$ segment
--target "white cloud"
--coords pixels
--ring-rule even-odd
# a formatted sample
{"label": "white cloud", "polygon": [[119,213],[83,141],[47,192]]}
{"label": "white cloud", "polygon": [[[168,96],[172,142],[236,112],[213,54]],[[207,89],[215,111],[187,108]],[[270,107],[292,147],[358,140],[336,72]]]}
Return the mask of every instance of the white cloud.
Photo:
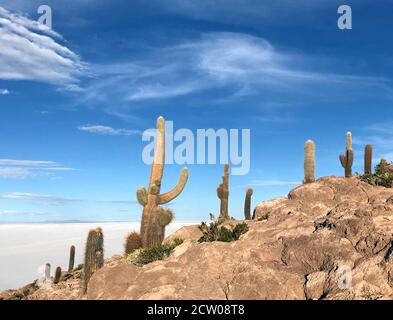
{"label": "white cloud", "polygon": [[78,77],[83,74],[85,69],[80,59],[76,54],[66,47],[56,42],[62,39],[61,36],[47,27],[22,15],[12,13],[0,6],[0,79],[5,80],[29,80],[49,83],[69,90],[73,90],[77,89]]}
{"label": "white cloud", "polygon": [[0,194],[0,199],[7,200],[29,201],[41,202],[51,204],[64,204],[72,202],[79,201],[80,200],[76,199],[61,197],[50,195],[44,195],[29,193],[11,192],[13,193],[9,193],[1,195]]}
{"label": "white cloud", "polygon": [[1,211],[0,212],[0,216],[3,217],[14,217],[18,216],[19,217],[24,216],[22,217],[28,216],[32,217],[48,215],[44,212],[24,211],[10,210],[3,210]]}
{"label": "white cloud", "polygon": [[56,162],[50,161],[43,161],[29,160],[25,160],[5,159],[0,159],[0,166],[13,166],[32,167],[53,167],[57,166]]}
{"label": "white cloud", "polygon": [[65,167],[55,162],[51,161],[22,160],[10,159],[0,159],[0,179],[22,179],[45,175],[53,176],[53,172],[58,171],[69,171],[74,170],[73,168]]}
{"label": "white cloud", "polygon": [[82,131],[85,131],[91,133],[103,135],[122,136],[140,135],[142,133],[138,130],[128,129],[122,129],[124,128],[119,129],[113,128],[109,126],[97,125],[86,125],[82,126],[79,126],[78,129]]}
{"label": "white cloud", "polygon": [[[267,91],[274,92],[279,92],[283,90],[294,93],[305,92],[309,94],[320,92],[320,88],[345,88],[345,86],[370,86],[392,92],[388,80],[384,78],[349,75],[318,70],[318,59],[300,54],[294,54],[275,47],[265,39],[240,33],[214,32],[200,35],[197,39],[185,41],[171,47],[147,49],[143,58],[129,62],[93,66],[98,75],[88,87],[81,101],[93,100],[97,102],[110,102],[117,101],[116,105],[130,105],[130,102],[137,103],[148,101],[173,98],[198,93],[202,91],[225,89],[225,95],[234,98],[256,95],[264,96]],[[312,86],[316,86],[316,90],[312,90]]]}
{"label": "white cloud", "polygon": [[272,180],[253,180],[249,185],[249,186],[260,187],[267,187],[282,186],[286,186],[299,185],[302,183],[293,181]]}
{"label": "white cloud", "polygon": [[0,167],[0,179],[22,179],[30,177],[33,177],[35,174],[30,170],[23,168],[10,167],[6,167],[4,168]]}
{"label": "white cloud", "polygon": [[6,95],[10,94],[10,91],[7,89],[1,89],[0,87],[0,95]]}

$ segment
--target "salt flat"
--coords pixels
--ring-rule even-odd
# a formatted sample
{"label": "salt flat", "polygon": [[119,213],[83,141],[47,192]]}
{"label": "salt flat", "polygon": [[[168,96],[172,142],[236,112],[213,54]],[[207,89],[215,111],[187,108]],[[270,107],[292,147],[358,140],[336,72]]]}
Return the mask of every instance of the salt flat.
{"label": "salt flat", "polygon": [[[88,231],[99,226],[104,230],[104,241],[105,257],[108,258],[115,254],[122,254],[124,241],[127,234],[131,231],[138,231],[140,226],[139,222],[98,222],[96,223],[57,223],[37,224],[33,223],[29,224],[0,224],[0,291],[12,288],[18,288],[30,282],[39,277],[38,269],[47,262],[51,263],[53,273],[56,266],[60,266],[64,269],[68,268],[69,247],[74,244],[76,248],[75,266],[83,262],[84,247]],[[196,224],[199,222],[173,222],[166,229],[167,236],[171,233],[185,225]]]}

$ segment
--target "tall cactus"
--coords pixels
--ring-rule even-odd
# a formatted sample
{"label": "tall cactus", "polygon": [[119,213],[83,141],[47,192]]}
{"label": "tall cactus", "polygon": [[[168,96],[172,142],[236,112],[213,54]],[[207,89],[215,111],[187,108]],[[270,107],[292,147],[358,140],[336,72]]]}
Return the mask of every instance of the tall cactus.
{"label": "tall cactus", "polygon": [[308,140],[305,142],[304,153],[304,178],[303,183],[310,183],[315,182],[315,144],[312,140]]}
{"label": "tall cactus", "polygon": [[162,218],[161,215],[163,211],[158,209],[159,205],[167,203],[176,198],[181,193],[185,186],[188,179],[188,169],[183,167],[178,183],[173,190],[166,193],[160,194],[161,182],[163,177],[165,154],[165,122],[164,118],[160,116],[157,120],[156,138],[154,156],[148,190],[143,187],[137,190],[137,198],[139,203],[144,207],[143,209],[140,235],[141,233],[142,245],[144,247],[149,247],[162,243],[162,227],[159,222]]}
{"label": "tall cactus", "polygon": [[70,248],[69,263],[68,269],[68,273],[71,273],[72,272],[74,268],[75,254],[75,247],[73,244]]}
{"label": "tall cactus", "polygon": [[253,189],[252,188],[248,188],[246,191],[246,195],[245,199],[244,210],[245,219],[247,220],[251,220],[251,197],[253,193]]}
{"label": "tall cactus", "polygon": [[59,266],[56,268],[55,275],[53,283],[56,284],[60,282],[62,270],[60,266]]}
{"label": "tall cactus", "polygon": [[364,161],[364,174],[372,174],[372,146],[373,145],[369,144],[365,146]]}
{"label": "tall cactus", "polygon": [[228,186],[229,182],[229,164],[225,164],[224,170],[224,174],[222,177],[222,182],[217,188],[217,195],[220,200],[220,213],[219,218],[220,220],[224,220],[229,218],[228,211],[228,204],[229,190]]}
{"label": "tall cactus", "polygon": [[104,242],[103,233],[101,228],[97,228],[94,230],[90,230],[88,234],[88,238],[87,238],[85,251],[84,270],[83,274],[84,274],[83,288],[86,293],[88,283],[93,273],[103,267],[104,263]]}
{"label": "tall cactus", "polygon": [[341,164],[345,170],[345,177],[351,177],[352,175],[352,168],[354,156],[354,153],[352,147],[352,136],[351,132],[347,132],[346,139],[346,154],[344,155],[340,155],[339,157]]}

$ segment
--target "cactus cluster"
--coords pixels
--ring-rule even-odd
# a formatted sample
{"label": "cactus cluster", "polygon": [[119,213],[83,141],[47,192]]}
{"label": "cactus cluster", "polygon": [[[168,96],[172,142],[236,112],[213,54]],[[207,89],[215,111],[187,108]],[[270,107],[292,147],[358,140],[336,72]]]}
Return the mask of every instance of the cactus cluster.
{"label": "cactus cluster", "polygon": [[220,211],[219,220],[224,220],[229,218],[228,209],[228,208],[229,186],[228,188],[229,180],[229,165],[225,163],[224,169],[224,173],[222,177],[222,182],[217,188],[217,195],[220,200]]}
{"label": "cactus cluster", "polygon": [[[303,183],[311,183],[315,181],[315,143],[311,140],[307,140],[305,144],[304,151],[304,178]],[[346,150],[345,154],[340,155],[339,159],[342,166],[345,170],[345,177],[352,177],[352,167],[354,159],[354,152],[352,148],[352,136],[351,132],[347,132],[346,139]],[[365,147],[364,156],[364,174],[368,175],[372,174],[372,156],[373,148],[371,144],[367,144]]]}
{"label": "cactus cluster", "polygon": [[354,153],[352,147],[352,136],[351,132],[347,132],[346,139],[346,153],[339,156],[340,161],[342,166],[345,170],[345,177],[349,178],[350,177],[352,176],[352,168],[354,156]]}
{"label": "cactus cluster", "polygon": [[253,193],[253,189],[251,188],[247,188],[246,193],[244,207],[244,211],[245,219],[247,220],[251,220],[251,197]]}
{"label": "cactus cluster", "polygon": [[101,228],[97,228],[89,231],[86,243],[85,254],[83,278],[83,288],[86,293],[88,283],[93,273],[103,267],[104,263],[104,243],[103,232]]}

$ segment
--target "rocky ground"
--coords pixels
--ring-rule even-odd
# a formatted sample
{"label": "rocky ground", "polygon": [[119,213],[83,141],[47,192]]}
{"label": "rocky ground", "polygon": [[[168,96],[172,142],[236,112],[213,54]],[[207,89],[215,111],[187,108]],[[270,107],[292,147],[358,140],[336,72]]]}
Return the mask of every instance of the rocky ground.
{"label": "rocky ground", "polygon": [[[250,230],[237,241],[227,243],[221,242],[197,243],[201,233],[196,226],[183,227],[167,239],[181,238],[185,240],[167,259],[151,263],[141,267],[125,263],[121,256],[116,256],[106,261],[106,265],[91,278],[86,296],[82,295],[79,286],[79,280],[76,275],[65,281],[46,289],[33,290],[21,298],[34,299],[393,299],[393,241],[393,189],[373,187],[354,178],[325,177],[314,183],[300,186],[292,190],[288,196],[261,203],[255,208],[254,219],[247,222]],[[0,299],[8,297],[2,292]]]}

